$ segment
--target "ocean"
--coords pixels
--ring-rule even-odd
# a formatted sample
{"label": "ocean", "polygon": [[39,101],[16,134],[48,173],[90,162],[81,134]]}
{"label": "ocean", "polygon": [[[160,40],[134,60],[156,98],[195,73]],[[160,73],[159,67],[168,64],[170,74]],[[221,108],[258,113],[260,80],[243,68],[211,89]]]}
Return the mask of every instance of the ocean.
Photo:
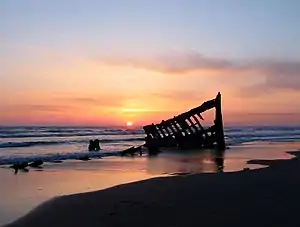
{"label": "ocean", "polygon": [[[121,127],[0,127],[0,165],[6,164],[10,164],[22,161],[29,161],[37,159],[41,159],[45,161],[51,161],[75,159],[83,155],[87,155],[91,157],[115,156],[120,151],[135,145],[143,145],[145,135],[142,128],[136,128],[132,129]],[[287,126],[274,127],[267,126],[263,127],[229,127],[225,128],[225,137],[227,146],[236,146],[250,143],[263,142],[287,142],[300,141],[300,126],[291,127]],[[101,151],[97,152],[89,152],[87,148],[90,139],[96,139],[100,140]]]}
{"label": "ocean", "polygon": [[[111,187],[116,185],[158,177],[168,177],[187,174],[243,171],[245,169],[265,168],[266,166],[248,163],[249,160],[289,159],[293,157],[286,151],[297,151],[300,147],[300,127],[225,127],[225,134],[226,143],[230,148],[221,156],[216,156],[213,150],[195,150],[183,151],[175,149],[165,149],[157,156],[151,156],[119,157],[118,152],[131,146],[144,144],[145,133],[141,128],[130,129],[123,127],[0,127],[0,180],[1,184],[0,191],[0,225],[10,222],[24,215],[29,211],[43,202],[57,196],[93,191]],[[21,171],[17,174],[5,164],[10,164],[23,161],[31,161],[36,159],[41,159],[45,162],[42,168],[30,168],[26,171]],[[100,145],[102,149],[98,152],[88,152],[89,139],[100,139]],[[94,158],[87,162],[74,159],[86,155]],[[60,160],[68,160],[61,163],[55,163]]]}

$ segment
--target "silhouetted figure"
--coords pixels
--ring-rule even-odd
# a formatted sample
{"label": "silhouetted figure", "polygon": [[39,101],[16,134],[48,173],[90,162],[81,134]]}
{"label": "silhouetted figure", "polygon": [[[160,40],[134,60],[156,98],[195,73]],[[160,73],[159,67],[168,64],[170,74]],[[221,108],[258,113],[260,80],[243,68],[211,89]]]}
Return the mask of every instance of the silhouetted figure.
{"label": "silhouetted figure", "polygon": [[15,172],[13,173],[17,174],[19,170],[23,170],[24,172],[28,172],[28,169],[25,168],[28,167],[28,163],[26,162],[22,162],[24,163],[18,163],[14,164],[11,166],[9,167],[15,170]]}
{"label": "silhouetted figure", "polygon": [[97,139],[95,139],[94,142],[95,147],[94,148],[95,151],[99,151],[100,149],[100,141]]}
{"label": "silhouetted figure", "polygon": [[89,151],[93,151],[94,143],[94,142],[95,141],[91,140],[90,139],[88,149]]}
{"label": "silhouetted figure", "polygon": [[90,140],[88,148],[89,151],[99,151],[101,149],[100,146],[100,141],[97,139],[93,140]]}

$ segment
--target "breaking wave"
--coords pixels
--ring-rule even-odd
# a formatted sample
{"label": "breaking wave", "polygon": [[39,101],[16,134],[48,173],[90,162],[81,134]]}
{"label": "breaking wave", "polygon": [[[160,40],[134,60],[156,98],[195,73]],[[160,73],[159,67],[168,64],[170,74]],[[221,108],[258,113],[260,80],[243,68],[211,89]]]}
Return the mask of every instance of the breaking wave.
{"label": "breaking wave", "polygon": [[42,160],[45,162],[51,162],[67,160],[75,160],[80,158],[81,157],[98,158],[100,158],[110,156],[117,156],[119,155],[119,151],[114,151],[104,152],[100,151],[98,152],[81,152],[62,154],[53,154],[37,155],[33,155],[29,157],[27,156],[23,156],[13,157],[15,156],[7,157],[1,157],[0,160],[0,165],[8,165],[18,163],[27,162],[31,162],[37,160]]}
{"label": "breaking wave", "polygon": [[[3,148],[10,148],[27,147],[38,146],[57,145],[66,144],[79,143],[83,143],[88,144],[88,140],[67,140],[63,141],[39,141],[19,142],[8,142],[0,143],[0,149]],[[100,143],[114,143],[118,142],[118,143],[122,142],[135,141],[144,141],[144,138],[125,138],[121,139],[100,139]]]}
{"label": "breaking wave", "polygon": [[[38,159],[45,161],[53,161],[71,159],[77,159],[84,155],[93,158],[115,155],[121,150],[129,146],[139,145],[143,144],[145,135],[143,129],[130,129],[106,127],[16,127],[0,127],[0,164],[9,164],[24,161],[30,161]],[[290,127],[262,127],[231,127],[225,128],[225,134],[226,144],[230,146],[251,142],[269,141],[272,142],[283,142],[300,141],[300,126]],[[95,137],[99,138],[104,150],[100,152],[80,152],[87,147],[89,140]]]}

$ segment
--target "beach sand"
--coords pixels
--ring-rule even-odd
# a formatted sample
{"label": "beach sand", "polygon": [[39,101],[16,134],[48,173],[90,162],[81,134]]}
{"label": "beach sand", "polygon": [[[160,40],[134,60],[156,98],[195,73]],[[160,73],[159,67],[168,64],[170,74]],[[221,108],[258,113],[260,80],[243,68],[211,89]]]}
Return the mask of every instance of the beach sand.
{"label": "beach sand", "polygon": [[[162,177],[121,185],[98,191],[63,196],[47,201],[22,218],[7,226],[155,226],[193,226],[197,225],[208,226],[300,226],[300,220],[298,216],[300,209],[300,182],[299,178],[300,168],[299,157],[288,160],[258,161],[249,161],[253,164],[271,165],[267,168],[225,173],[207,173],[170,177]],[[277,145],[282,149],[289,150],[300,144],[283,145],[284,144]],[[78,184],[82,186],[80,177],[76,176]],[[53,181],[53,187],[58,186]],[[67,186],[61,186],[66,191]],[[299,156],[298,152],[292,154]],[[95,190],[96,185],[90,190]]]}

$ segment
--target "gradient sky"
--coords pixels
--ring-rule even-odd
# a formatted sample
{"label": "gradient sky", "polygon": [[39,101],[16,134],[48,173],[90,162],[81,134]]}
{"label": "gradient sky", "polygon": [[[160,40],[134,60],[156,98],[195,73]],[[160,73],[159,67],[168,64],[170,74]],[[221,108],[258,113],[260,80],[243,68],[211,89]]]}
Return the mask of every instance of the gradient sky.
{"label": "gradient sky", "polygon": [[295,0],[120,0],[50,0],[0,0],[0,79],[0,125],[124,125],[126,121],[133,121],[136,125],[159,121],[201,104],[204,100],[213,98],[218,91],[222,91],[224,119],[226,125],[279,124],[300,124],[300,1]]}

